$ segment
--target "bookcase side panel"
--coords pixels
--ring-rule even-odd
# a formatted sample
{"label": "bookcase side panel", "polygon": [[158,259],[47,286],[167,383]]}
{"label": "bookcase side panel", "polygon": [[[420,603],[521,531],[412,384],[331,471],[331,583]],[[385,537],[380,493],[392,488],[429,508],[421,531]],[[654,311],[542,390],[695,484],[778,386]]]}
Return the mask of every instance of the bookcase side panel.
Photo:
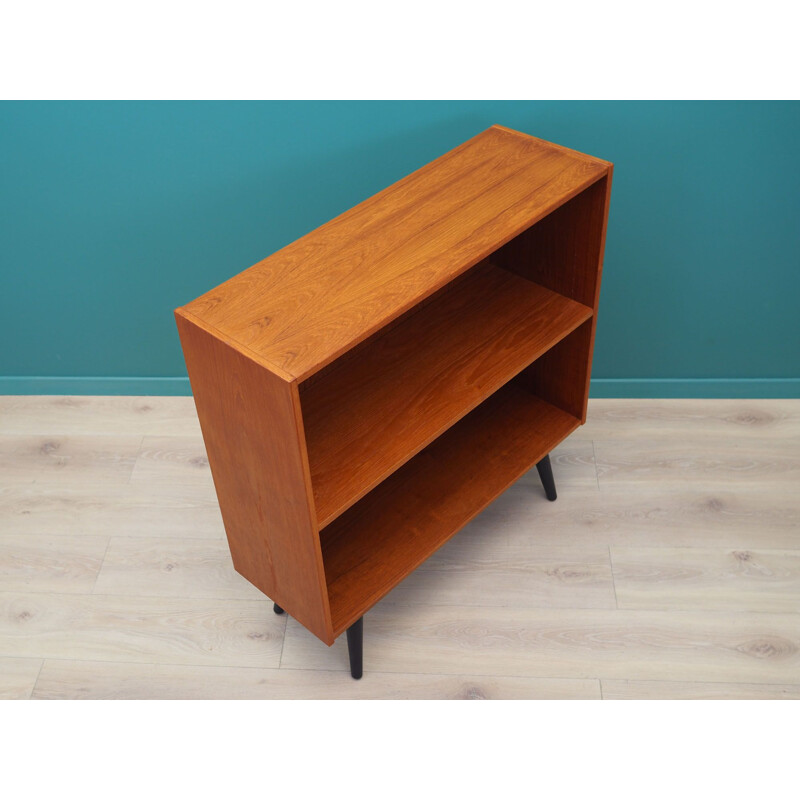
{"label": "bookcase side panel", "polygon": [[233,562],[236,570],[328,645],[333,640],[321,552],[309,488],[296,388],[221,339],[179,309],[176,319],[196,406]]}
{"label": "bookcase side panel", "polygon": [[598,310],[604,258],[613,174],[613,164],[609,164],[608,172],[605,178],[598,182],[599,192],[594,198],[594,210],[593,215],[595,219],[599,214],[599,224],[600,228],[597,238],[596,252],[592,253],[596,260],[596,275],[593,304],[593,316],[591,320],[591,331],[586,369],[583,413],[581,417],[582,423],[586,422],[595,337],[596,333]]}

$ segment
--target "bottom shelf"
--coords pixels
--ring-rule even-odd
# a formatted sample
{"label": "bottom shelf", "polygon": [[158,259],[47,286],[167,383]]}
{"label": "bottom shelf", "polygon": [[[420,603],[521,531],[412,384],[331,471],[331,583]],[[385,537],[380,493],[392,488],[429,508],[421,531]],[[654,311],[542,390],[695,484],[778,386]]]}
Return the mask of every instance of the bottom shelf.
{"label": "bottom shelf", "polygon": [[581,424],[579,419],[548,403],[513,382],[499,390],[320,532],[322,550],[335,636],[340,634],[508,487]]}

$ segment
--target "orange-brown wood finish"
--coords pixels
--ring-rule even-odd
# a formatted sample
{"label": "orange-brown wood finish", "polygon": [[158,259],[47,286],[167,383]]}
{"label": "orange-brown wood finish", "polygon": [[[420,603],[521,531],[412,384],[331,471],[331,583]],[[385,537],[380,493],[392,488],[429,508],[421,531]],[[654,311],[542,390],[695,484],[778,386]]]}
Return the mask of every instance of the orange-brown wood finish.
{"label": "orange-brown wood finish", "polygon": [[325,581],[303,454],[295,384],[285,382],[238,349],[214,335],[185,311],[177,310],[176,319],[209,461],[235,569],[323,640],[332,643]]}
{"label": "orange-brown wood finish", "polygon": [[579,425],[581,421],[513,384],[502,388],[439,438],[321,533],[335,635],[343,631],[546,454]]}
{"label": "orange-brown wood finish", "polygon": [[231,552],[236,569],[327,644],[332,641],[585,419],[612,169],[606,162],[496,125],[175,312]]}
{"label": "orange-brown wood finish", "polygon": [[605,174],[609,164],[496,125],[187,305],[188,311],[301,381],[462,273]]}
{"label": "orange-brown wood finish", "polygon": [[486,262],[475,268],[453,290],[446,292],[363,349],[358,358],[342,359],[342,365],[300,391],[318,522],[322,528],[447,428],[592,315],[591,309]]}
{"label": "orange-brown wood finish", "polygon": [[610,164],[607,175],[501,248],[493,257],[496,262],[515,273],[590,307],[594,314],[591,323],[531,366],[526,372],[534,389],[545,391],[548,397],[585,421],[599,294],[612,173]]}

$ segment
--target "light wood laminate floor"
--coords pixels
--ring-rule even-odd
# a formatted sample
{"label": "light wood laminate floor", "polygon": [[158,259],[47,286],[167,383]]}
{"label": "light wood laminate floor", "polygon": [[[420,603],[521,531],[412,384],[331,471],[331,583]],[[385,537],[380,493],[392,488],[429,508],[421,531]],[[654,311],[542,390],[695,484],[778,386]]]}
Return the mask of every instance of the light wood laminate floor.
{"label": "light wood laminate floor", "polygon": [[352,681],[342,639],[329,649],[290,618],[273,615],[271,602],[233,571],[191,397],[0,397],[0,698],[800,698],[800,400],[592,400],[588,422],[552,454],[559,500],[547,502],[533,469],[365,617],[365,678]]}

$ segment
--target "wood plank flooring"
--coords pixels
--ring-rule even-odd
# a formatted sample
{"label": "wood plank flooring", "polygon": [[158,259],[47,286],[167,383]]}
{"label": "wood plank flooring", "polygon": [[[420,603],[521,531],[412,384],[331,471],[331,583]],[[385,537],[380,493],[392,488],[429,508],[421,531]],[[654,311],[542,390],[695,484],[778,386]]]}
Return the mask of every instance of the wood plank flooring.
{"label": "wood plank flooring", "polygon": [[360,683],[350,680],[344,640],[328,649],[293,620],[272,614],[271,602],[233,571],[191,397],[0,397],[0,699],[117,698],[723,699],[800,699],[800,400],[590,400],[588,422],[552,454],[559,499],[548,504],[533,469],[380,603],[365,619],[365,675]]}

